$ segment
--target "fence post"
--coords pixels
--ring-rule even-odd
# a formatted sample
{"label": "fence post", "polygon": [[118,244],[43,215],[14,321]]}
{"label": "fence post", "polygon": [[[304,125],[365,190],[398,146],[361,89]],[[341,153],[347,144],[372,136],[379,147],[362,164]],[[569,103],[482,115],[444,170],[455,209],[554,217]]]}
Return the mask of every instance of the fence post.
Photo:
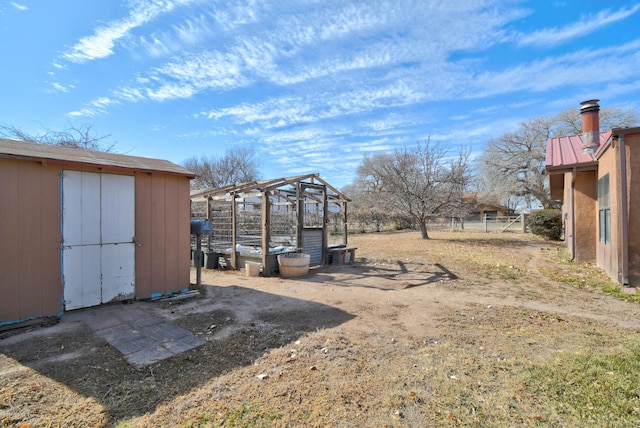
{"label": "fence post", "polygon": [[526,233],[526,218],[524,213],[521,213],[521,218],[522,232],[523,234]]}
{"label": "fence post", "polygon": [[484,227],[484,232],[486,233],[488,232],[487,223],[487,215],[488,214],[484,213],[484,217],[483,221]]}

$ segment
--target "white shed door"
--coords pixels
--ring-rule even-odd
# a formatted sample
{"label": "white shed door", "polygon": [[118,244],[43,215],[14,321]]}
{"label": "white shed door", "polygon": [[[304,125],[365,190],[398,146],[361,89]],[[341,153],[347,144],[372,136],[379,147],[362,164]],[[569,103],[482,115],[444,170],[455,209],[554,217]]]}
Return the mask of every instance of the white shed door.
{"label": "white shed door", "polygon": [[65,308],[68,310],[98,305],[104,303],[131,298],[135,295],[135,247],[133,240],[135,225],[135,210],[134,177],[110,174],[103,174],[75,171],[64,171],[62,183],[63,205],[63,271]]}

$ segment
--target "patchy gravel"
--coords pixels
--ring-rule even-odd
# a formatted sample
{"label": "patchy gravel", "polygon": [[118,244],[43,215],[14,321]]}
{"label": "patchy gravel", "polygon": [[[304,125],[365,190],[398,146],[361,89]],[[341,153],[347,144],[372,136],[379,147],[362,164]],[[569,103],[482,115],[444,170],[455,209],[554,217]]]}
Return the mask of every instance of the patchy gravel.
{"label": "patchy gravel", "polygon": [[[484,369],[477,361],[519,358],[524,361],[540,361],[554,354],[593,346],[589,339],[598,334],[605,346],[609,337],[636,333],[640,327],[640,307],[605,296],[596,290],[572,287],[556,281],[563,273],[593,275],[593,267],[576,273],[575,266],[558,262],[559,245],[516,234],[448,233],[434,231],[426,242],[413,232],[354,235],[349,243],[358,247],[355,264],[312,269],[308,276],[298,279],[247,277],[240,272],[203,271],[200,295],[191,299],[131,303],[167,319],[206,341],[204,346],[139,370],[129,365],[117,351],[91,333],[82,323],[62,320],[59,324],[16,331],[0,339],[0,426],[268,426],[415,426],[455,424],[439,397],[446,392],[440,382],[460,375],[462,365],[479,376]],[[515,420],[524,425],[532,420],[519,414]],[[487,387],[503,378],[493,376]]]}

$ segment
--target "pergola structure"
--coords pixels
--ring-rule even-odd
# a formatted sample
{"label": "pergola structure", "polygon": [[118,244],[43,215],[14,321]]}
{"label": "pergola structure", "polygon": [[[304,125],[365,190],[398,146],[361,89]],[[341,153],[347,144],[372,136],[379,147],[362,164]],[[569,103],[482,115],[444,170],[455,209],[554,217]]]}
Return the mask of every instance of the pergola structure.
{"label": "pergola structure", "polygon": [[[277,254],[303,252],[311,256],[310,265],[327,264],[330,246],[347,246],[347,197],[316,174],[291,177],[256,181],[197,191],[191,195],[192,205],[204,205],[203,216],[212,221],[213,231],[211,236],[207,236],[205,245],[209,250],[222,256],[227,266],[236,269],[242,267],[247,260],[261,263],[264,275],[270,275],[277,271]],[[330,231],[341,238],[342,244],[330,242]]]}

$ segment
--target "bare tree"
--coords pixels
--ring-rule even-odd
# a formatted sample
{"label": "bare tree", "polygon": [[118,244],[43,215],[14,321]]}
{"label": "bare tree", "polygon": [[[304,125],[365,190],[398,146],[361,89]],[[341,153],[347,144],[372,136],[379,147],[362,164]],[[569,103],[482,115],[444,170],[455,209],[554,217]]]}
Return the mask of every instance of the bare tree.
{"label": "bare tree", "polygon": [[[349,215],[350,221],[357,225],[362,232],[372,229],[378,232],[382,230],[383,226],[393,220],[393,218],[381,201],[380,189],[368,180],[363,179],[359,176],[354,182],[344,188],[343,192],[348,195],[351,200],[349,207]],[[365,161],[370,160],[368,157]]]}
{"label": "bare tree", "polygon": [[377,185],[380,201],[388,212],[400,217],[410,218],[420,228],[422,239],[429,239],[428,230],[429,220],[438,217],[464,217],[468,208],[464,195],[471,178],[470,174],[469,153],[461,149],[456,156],[449,156],[448,150],[442,146],[428,140],[423,144],[418,143],[415,148],[398,150],[392,153],[375,155],[364,160],[360,170],[362,177]]}
{"label": "bare tree", "polygon": [[552,207],[553,203],[549,196],[545,181],[545,155],[546,141],[552,133],[551,128],[554,122],[552,118],[540,117],[523,122],[517,132],[509,132],[496,139],[490,140],[479,159],[480,170],[495,194],[499,194],[502,200],[506,195],[514,195],[518,197],[529,195],[533,196],[546,208]]}
{"label": "bare tree", "polygon": [[20,128],[4,124],[0,124],[0,137],[39,144],[53,145],[71,148],[82,149],[106,152],[115,152],[115,143],[105,143],[111,135],[106,135],[102,136],[98,135],[92,125],[82,125],[78,127],[71,125],[66,130],[58,131],[46,130],[40,134],[31,134],[20,129]]}
{"label": "bare tree", "polygon": [[[558,202],[551,199],[546,185],[545,155],[546,145],[548,138],[559,136],[575,135],[581,133],[581,119],[579,109],[568,109],[553,117],[536,117],[521,123],[517,130],[505,133],[499,137],[489,141],[478,160],[478,167],[491,194],[498,200],[507,200],[515,196],[529,205],[536,200],[545,208],[558,208]],[[632,126],[638,122],[637,113],[632,110],[624,111],[618,108],[602,108],[600,115],[601,130]]]}
{"label": "bare tree", "polygon": [[258,179],[258,171],[259,165],[254,148],[251,146],[236,146],[227,150],[224,156],[219,157],[195,156],[188,159],[183,163],[184,167],[195,173],[198,177],[192,181],[192,187],[196,189],[217,188],[232,184],[252,181]]}
{"label": "bare tree", "polygon": [[[623,110],[617,107],[601,108],[599,116],[600,130],[607,130],[635,126],[638,124],[638,115],[635,109]],[[579,109],[575,108],[571,108],[560,112],[555,118],[557,122],[552,137],[562,136],[579,135],[582,131],[582,121]]]}

